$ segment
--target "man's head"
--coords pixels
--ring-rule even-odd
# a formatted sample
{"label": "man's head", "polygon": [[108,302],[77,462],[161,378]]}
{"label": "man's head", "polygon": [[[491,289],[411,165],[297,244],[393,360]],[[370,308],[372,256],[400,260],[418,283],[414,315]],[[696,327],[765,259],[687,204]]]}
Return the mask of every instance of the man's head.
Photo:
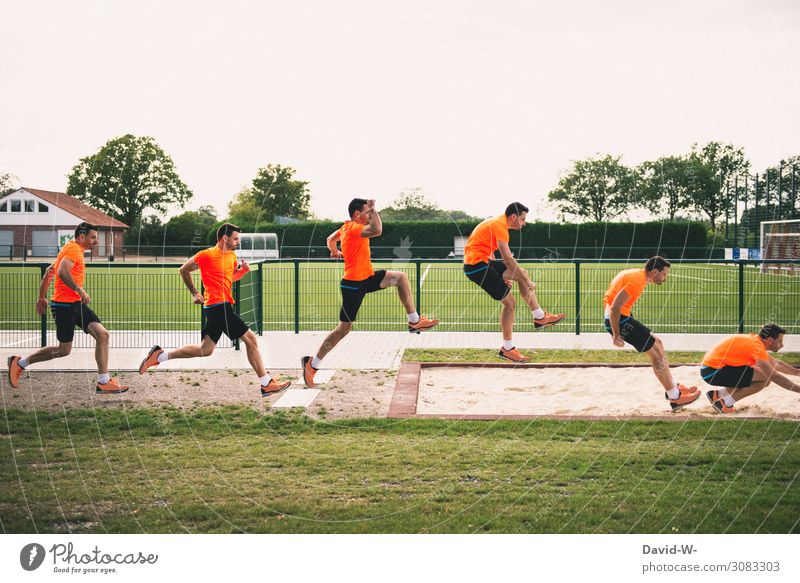
{"label": "man's head", "polygon": [[784,336],[786,330],[774,323],[766,324],[760,331],[759,336],[768,351],[777,352],[783,347]]}
{"label": "man's head", "polygon": [[645,267],[645,271],[648,281],[657,285],[661,285],[666,280],[671,267],[671,263],[661,256],[654,256],[647,260]]}
{"label": "man's head", "polygon": [[505,214],[509,229],[516,230],[520,230],[525,225],[528,211],[529,211],[528,207],[519,202],[513,202],[506,207]]}
{"label": "man's head", "polygon": [[352,221],[359,224],[368,224],[371,218],[372,209],[368,207],[368,200],[361,198],[355,198],[348,204],[348,212]]}
{"label": "man's head", "polygon": [[238,248],[240,240],[239,236],[241,229],[237,226],[230,223],[224,223],[217,229],[217,238],[218,244],[222,244],[223,251],[232,251]]}
{"label": "man's head", "polygon": [[81,222],[76,228],[74,234],[76,242],[83,247],[84,250],[92,250],[99,242],[98,228],[85,222]]}

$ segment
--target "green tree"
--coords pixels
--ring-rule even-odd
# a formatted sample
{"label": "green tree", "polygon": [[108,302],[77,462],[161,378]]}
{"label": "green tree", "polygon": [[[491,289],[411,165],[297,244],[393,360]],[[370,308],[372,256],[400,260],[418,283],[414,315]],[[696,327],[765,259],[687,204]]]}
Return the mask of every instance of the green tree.
{"label": "green tree", "polygon": [[749,172],[750,162],[745,158],[743,149],[728,143],[713,141],[701,146],[695,143],[689,156],[695,166],[696,174],[692,176],[691,205],[699,213],[708,217],[712,231],[716,230],[717,221],[722,215],[726,208],[727,202],[727,183],[733,183],[736,176]]}
{"label": "green tree", "polygon": [[571,170],[561,177],[556,188],[549,193],[548,198],[563,215],[571,215],[599,222],[606,221],[623,214],[639,203],[635,196],[638,180],[637,173],[623,164],[620,156],[605,155],[574,162]]}
{"label": "green tree", "polygon": [[450,211],[441,209],[438,204],[427,196],[421,187],[412,187],[403,190],[392,202],[390,206],[379,209],[383,219],[393,221],[443,221],[472,220],[476,218],[461,210]]}
{"label": "green tree", "polygon": [[306,219],[309,214],[310,194],[308,188],[308,182],[294,179],[296,171],[290,167],[269,163],[266,167],[260,168],[252,182],[252,187],[244,188],[240,190],[229,205],[229,213],[231,217],[236,217],[242,222],[253,224],[264,222],[274,222],[276,215],[299,219]]}
{"label": "green tree", "polygon": [[217,221],[216,210],[211,206],[201,206],[198,210],[185,212],[171,218],[165,225],[165,244],[174,246],[201,245],[206,244],[206,236],[209,230]]}
{"label": "green tree", "polygon": [[12,192],[17,189],[16,183],[17,185],[18,180],[16,176],[10,173],[0,173],[0,196],[3,196]]}
{"label": "green tree", "polygon": [[154,211],[163,215],[174,203],[182,207],[192,196],[192,192],[178,175],[172,160],[156,143],[152,137],[138,137],[127,134],[108,141],[97,153],[81,159],[69,175],[67,193],[131,226],[141,218],[144,211]]}
{"label": "green tree", "polygon": [[671,221],[682,211],[690,210],[695,197],[693,191],[697,184],[696,177],[703,172],[698,159],[687,156],[665,156],[653,161],[647,161],[641,164],[637,169],[641,191],[641,203],[650,211]]}

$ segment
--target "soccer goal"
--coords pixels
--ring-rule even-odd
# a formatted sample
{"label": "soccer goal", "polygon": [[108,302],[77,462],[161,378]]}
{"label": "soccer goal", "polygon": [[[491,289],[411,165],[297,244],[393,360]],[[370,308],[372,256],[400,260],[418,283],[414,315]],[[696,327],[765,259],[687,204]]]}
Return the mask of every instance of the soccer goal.
{"label": "soccer goal", "polygon": [[800,219],[793,220],[763,221],[760,226],[760,243],[762,263],[761,268],[762,273],[769,271],[790,274],[796,274],[800,268],[800,264],[794,263],[770,263],[770,260],[800,262]]}

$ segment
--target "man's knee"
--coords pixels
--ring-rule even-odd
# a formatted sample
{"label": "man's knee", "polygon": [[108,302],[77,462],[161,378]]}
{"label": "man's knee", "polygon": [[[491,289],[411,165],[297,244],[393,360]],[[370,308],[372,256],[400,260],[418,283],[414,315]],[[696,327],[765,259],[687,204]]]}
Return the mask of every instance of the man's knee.
{"label": "man's knee", "polygon": [[513,295],[509,292],[501,301],[501,304],[505,307],[512,309],[516,306],[516,301]]}
{"label": "man's knee", "polygon": [[98,325],[92,327],[91,331],[93,335],[98,343],[108,343],[110,336],[109,332],[102,326]]}
{"label": "man's knee", "polygon": [[72,342],[68,343],[60,343],[56,350],[56,357],[63,357],[69,355],[72,347]]}
{"label": "man's knee", "polygon": [[255,335],[252,330],[248,330],[245,334],[240,337],[241,341],[247,345],[253,347],[257,346],[257,339]]}
{"label": "man's knee", "polygon": [[201,349],[202,356],[210,356],[215,351],[216,343],[209,337],[205,337],[202,342],[200,347]]}
{"label": "man's knee", "polygon": [[342,337],[346,335],[352,330],[353,324],[352,322],[340,322],[337,328],[338,333]]}

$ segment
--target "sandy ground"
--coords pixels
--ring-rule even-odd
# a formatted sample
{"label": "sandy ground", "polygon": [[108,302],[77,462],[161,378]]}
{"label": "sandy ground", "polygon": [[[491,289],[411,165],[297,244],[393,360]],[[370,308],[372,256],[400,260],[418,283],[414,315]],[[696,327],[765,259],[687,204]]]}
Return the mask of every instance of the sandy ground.
{"label": "sandy ground", "polygon": [[[234,405],[250,406],[260,410],[269,411],[269,406],[279,399],[280,395],[261,398],[257,379],[251,371],[153,371],[141,376],[137,373],[122,373],[117,377],[120,383],[130,385],[130,391],[117,395],[97,395],[94,391],[97,374],[84,372],[34,372],[21,380],[19,388],[15,389],[8,384],[4,370],[0,390],[0,408],[10,408],[60,410],[67,408],[89,408],[173,407],[186,409],[203,406]],[[387,415],[395,382],[396,373],[392,371],[338,370],[329,383],[319,386],[322,392],[306,412],[312,417],[330,419],[361,417],[383,417]],[[272,375],[295,380],[300,374],[300,370],[272,370]],[[294,383],[291,388],[303,388]]]}
{"label": "sandy ground", "polygon": [[[555,368],[533,369],[491,368],[461,368],[455,366],[443,368],[422,368],[417,414],[535,415],[646,416],[672,414],[663,392],[650,367],[603,368]],[[750,416],[800,419],[800,395],[773,385],[742,401],[733,416],[746,417]],[[712,388],[703,382],[696,365],[672,368],[674,378],[683,384],[697,386],[703,394],[699,400],[674,414],[685,416],[710,416],[715,414],[704,394]]]}

